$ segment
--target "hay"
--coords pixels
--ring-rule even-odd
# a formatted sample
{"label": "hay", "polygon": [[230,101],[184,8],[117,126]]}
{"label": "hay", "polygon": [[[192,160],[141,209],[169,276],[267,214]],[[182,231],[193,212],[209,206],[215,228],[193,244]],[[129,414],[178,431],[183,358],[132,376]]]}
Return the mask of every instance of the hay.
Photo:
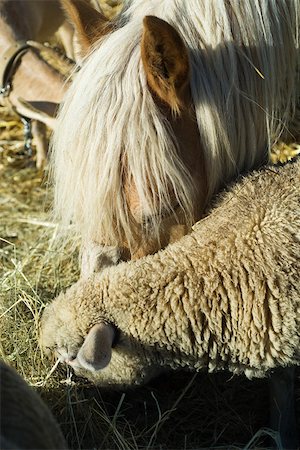
{"label": "hay", "polygon": [[[108,449],[171,449],[212,448],[241,449],[261,448],[270,432],[260,428],[267,426],[268,408],[267,380],[248,381],[241,377],[233,377],[227,372],[212,375],[183,372],[165,374],[145,387],[123,392],[102,389],[72,375],[69,369],[43,357],[37,341],[39,321],[45,304],[78,278],[78,253],[72,245],[59,249],[55,247],[56,225],[49,222],[48,212],[51,205],[51,192],[46,189],[46,175],[35,168],[34,158],[24,152],[23,129],[19,119],[3,106],[0,110],[0,318],[1,327],[0,357],[16,368],[29,383],[36,388],[51,408],[61,426],[71,449],[95,448]],[[274,161],[282,161],[299,153],[299,146],[279,144],[274,151]],[[99,1],[105,5],[107,15],[114,14],[118,1]],[[276,445],[276,435],[272,434],[272,438]]]}
{"label": "hay", "polygon": [[112,18],[121,10],[122,6],[122,0],[91,0],[91,3],[98,9],[100,7],[104,14],[110,19]]}
{"label": "hay", "polygon": [[270,157],[272,163],[275,164],[280,163],[284,163],[287,161],[289,161],[295,157],[300,154],[300,144],[295,142],[289,143],[291,144],[287,144],[284,142],[280,141],[275,145],[273,146],[272,151]]}

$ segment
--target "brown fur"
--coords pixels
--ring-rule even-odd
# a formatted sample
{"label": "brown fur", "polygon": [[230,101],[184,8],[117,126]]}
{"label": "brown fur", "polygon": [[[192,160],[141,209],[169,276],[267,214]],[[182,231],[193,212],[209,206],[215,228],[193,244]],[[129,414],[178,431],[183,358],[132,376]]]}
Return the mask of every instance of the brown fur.
{"label": "brown fur", "polygon": [[[0,50],[3,54],[11,45],[20,40],[26,41],[31,39],[42,41],[52,36],[59,28],[63,26],[65,19],[58,0],[48,1],[31,0],[25,2],[21,0],[0,0]],[[12,79],[12,90],[9,96],[9,100],[17,111],[27,117],[31,117],[28,113],[28,109],[20,102],[20,98],[25,99],[29,102],[39,102],[41,111],[47,115],[52,116],[53,112],[61,101],[66,89],[64,78],[60,73],[53,69],[44,61],[39,56],[35,51],[29,50],[22,58],[20,63]],[[39,127],[39,136],[37,136],[37,145],[38,149],[37,164],[40,168],[45,160],[46,149],[45,132],[42,138],[40,132],[42,127]],[[43,117],[41,114],[38,118],[43,121]]]}
{"label": "brown fur", "polygon": [[76,34],[80,48],[79,52],[81,56],[88,54],[93,44],[98,40],[106,33],[110,32],[110,25],[108,19],[101,13],[96,10],[85,0],[60,0],[63,8],[70,22],[76,31]]}
{"label": "brown fur", "polygon": [[153,92],[170,107],[173,112],[178,114],[184,107],[189,106],[189,60],[187,51],[182,39],[177,31],[165,21],[154,16],[148,16],[143,19],[144,28],[141,45],[141,56],[145,71],[148,83]]}

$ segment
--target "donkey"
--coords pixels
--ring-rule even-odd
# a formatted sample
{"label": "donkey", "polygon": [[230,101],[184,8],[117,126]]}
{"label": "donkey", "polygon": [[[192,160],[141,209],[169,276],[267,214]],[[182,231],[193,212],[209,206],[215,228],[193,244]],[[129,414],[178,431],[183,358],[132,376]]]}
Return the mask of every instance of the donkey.
{"label": "donkey", "polygon": [[[77,233],[82,239],[82,275],[86,276],[106,265],[117,262],[119,257],[134,259],[156,251],[190,231],[191,225],[201,218],[213,195],[243,172],[257,168],[267,162],[270,149],[283,132],[287,133],[294,114],[297,95],[297,70],[299,66],[299,45],[298,41],[299,9],[298,0],[263,0],[259,2],[227,0],[127,0],[121,14],[109,23],[101,13],[94,10],[82,0],[60,0],[74,27],[83,57],[82,67],[68,91],[60,112],[53,142],[52,168],[54,184],[54,215],[72,239]],[[120,253],[113,253],[113,247],[121,248]]]}
{"label": "donkey", "polygon": [[2,103],[8,102],[18,113],[28,118],[32,118],[32,129],[37,145],[37,166],[41,168],[46,156],[45,125],[53,127],[55,122],[53,117],[65,93],[66,89],[63,75],[48,65],[39,55],[33,47],[27,44],[27,40],[36,40],[42,42],[50,37],[59,30],[67,47],[67,54],[72,55],[73,28],[67,22],[58,0],[48,1],[30,0],[25,2],[21,0],[0,0],[0,68],[2,88]]}

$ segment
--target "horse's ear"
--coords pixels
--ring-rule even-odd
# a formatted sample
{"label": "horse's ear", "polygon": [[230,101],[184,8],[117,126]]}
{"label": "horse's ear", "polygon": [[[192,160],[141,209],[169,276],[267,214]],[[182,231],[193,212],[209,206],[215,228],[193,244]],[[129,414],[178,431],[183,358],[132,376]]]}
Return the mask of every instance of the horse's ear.
{"label": "horse's ear", "polygon": [[87,0],[60,0],[63,9],[69,21],[74,28],[79,48],[79,53],[81,57],[85,56],[90,50],[92,45],[104,35],[110,31],[110,24],[108,19],[103,14],[92,7]]}
{"label": "horse's ear", "polygon": [[179,33],[169,24],[163,20],[153,16],[146,16],[143,21],[144,26],[141,47],[141,56],[147,79],[149,86],[159,98],[169,105],[173,112],[179,113],[181,109],[185,107],[188,98],[189,86],[189,74],[190,70],[188,52],[186,47]]}

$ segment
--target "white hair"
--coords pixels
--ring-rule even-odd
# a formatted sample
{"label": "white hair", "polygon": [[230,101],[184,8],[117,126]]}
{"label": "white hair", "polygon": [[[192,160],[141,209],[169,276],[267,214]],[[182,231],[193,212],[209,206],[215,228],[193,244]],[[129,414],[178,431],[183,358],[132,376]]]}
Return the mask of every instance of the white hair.
{"label": "white hair", "polygon": [[193,220],[196,187],[178,155],[176,139],[166,119],[156,105],[148,88],[140,54],[143,15],[154,15],[167,21],[179,31],[189,51],[191,67],[191,89],[205,161],[208,184],[208,199],[226,182],[236,177],[238,173],[258,166],[266,160],[270,147],[287,127],[295,108],[299,11],[298,0],[133,0],[127,2],[123,12],[116,21],[116,30],[97,43],[72,83],[59,114],[58,125],[54,135],[52,162],[55,190],[54,210],[57,218],[65,225],[73,224],[72,233],[77,232],[86,240],[111,245],[119,245],[124,238],[133,245],[136,238],[132,218],[128,209],[123,187],[125,173],[133,179],[143,208],[152,219],[152,229],[158,232],[161,222],[161,211],[172,211],[169,192],[171,186],[187,220]]}

